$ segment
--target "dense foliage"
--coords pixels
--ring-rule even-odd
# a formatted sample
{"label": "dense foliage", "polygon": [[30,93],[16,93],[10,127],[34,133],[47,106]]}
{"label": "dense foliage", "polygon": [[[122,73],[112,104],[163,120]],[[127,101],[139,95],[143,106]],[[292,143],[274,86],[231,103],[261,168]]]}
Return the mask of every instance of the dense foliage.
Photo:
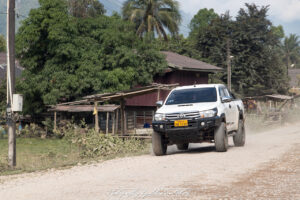
{"label": "dense foliage", "polygon": [[[209,25],[198,30],[196,37],[190,37],[190,39],[196,49],[200,52],[200,56],[209,62],[225,69],[227,68],[227,51],[230,50],[230,55],[233,55],[232,64],[232,84],[235,91],[243,95],[257,95],[269,93],[282,93],[286,92],[288,84],[287,83],[288,78],[281,59],[278,49],[280,45],[280,36],[272,24],[267,18],[268,7],[262,7],[260,8],[253,4],[246,4],[246,9],[240,9],[237,17],[233,21],[228,13],[220,16],[212,21]],[[220,78],[225,82],[227,77],[225,72]]]}
{"label": "dense foliage", "polygon": [[0,52],[5,52],[6,50],[6,40],[4,36],[0,34]]}
{"label": "dense foliage", "polygon": [[200,9],[198,12],[192,19],[189,26],[190,26],[191,31],[190,32],[189,37],[195,37],[199,31],[201,31],[205,29],[210,25],[211,25],[213,21],[219,17],[214,11],[214,9],[209,9],[203,8],[205,9]]}
{"label": "dense foliage", "polygon": [[164,37],[165,41],[168,39],[167,34],[165,28],[173,35],[177,35],[179,30],[179,25],[181,21],[181,16],[179,10],[179,3],[175,0],[127,0],[124,4],[122,10],[122,14],[124,19],[134,22],[136,26],[137,31],[137,35],[142,36],[146,33],[152,33],[156,32],[159,37]]}
{"label": "dense foliage", "polygon": [[163,70],[167,66],[164,58],[149,42],[145,42],[136,37],[134,25],[129,22],[124,21],[117,16],[108,17],[106,16],[101,16],[93,18],[76,18],[68,14],[68,8],[66,2],[59,0],[40,0],[40,8],[31,10],[28,18],[23,22],[16,37],[17,55],[20,59],[21,65],[26,69],[23,74],[23,80],[19,87],[25,97],[25,113],[38,113],[44,110],[46,105],[53,104],[64,101],[70,101],[82,96],[97,92],[109,92],[127,89],[138,84],[147,84],[151,82],[153,75]]}
{"label": "dense foliage", "polygon": [[289,36],[284,38],[282,46],[283,60],[284,58],[285,65],[287,69],[292,67],[296,67],[300,68],[300,45],[299,36],[298,36],[294,34],[290,34]]}
{"label": "dense foliage", "polygon": [[69,13],[75,17],[96,17],[104,14],[106,11],[104,8],[103,4],[102,4],[97,0],[68,0],[68,3]]}

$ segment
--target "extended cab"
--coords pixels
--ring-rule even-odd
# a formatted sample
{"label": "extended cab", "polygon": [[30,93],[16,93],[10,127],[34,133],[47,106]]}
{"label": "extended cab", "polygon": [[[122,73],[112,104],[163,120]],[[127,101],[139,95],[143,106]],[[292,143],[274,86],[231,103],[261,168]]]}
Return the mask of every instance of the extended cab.
{"label": "extended cab", "polygon": [[236,99],[234,95],[230,93],[228,89],[223,84],[202,84],[200,85],[184,86],[173,89],[167,97],[165,102],[161,101],[157,102],[158,109],[155,114],[152,125],[153,125],[152,144],[154,154],[158,156],[166,154],[167,146],[169,145],[176,144],[179,150],[187,150],[189,143],[214,142],[216,150],[222,152],[227,151],[228,145],[228,137],[232,135],[235,146],[244,146],[245,142],[245,135],[244,120],[245,120],[243,103],[240,99]]}

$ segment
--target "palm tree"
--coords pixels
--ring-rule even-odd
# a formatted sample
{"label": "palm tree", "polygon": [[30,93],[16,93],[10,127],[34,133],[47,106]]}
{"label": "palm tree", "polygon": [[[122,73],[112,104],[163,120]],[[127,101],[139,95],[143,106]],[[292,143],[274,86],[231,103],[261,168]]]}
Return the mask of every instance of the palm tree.
{"label": "palm tree", "polygon": [[146,33],[153,33],[156,31],[157,34],[161,39],[162,35],[166,41],[168,39],[165,29],[166,28],[170,33],[174,35],[178,34],[179,25],[181,21],[181,16],[179,12],[179,3],[175,0],[126,0],[123,5],[122,14],[124,19],[129,20],[135,23],[137,29],[136,34],[141,37]]}
{"label": "palm tree", "polygon": [[283,42],[282,49],[283,49],[284,59],[286,63],[287,71],[291,64],[295,64],[299,61],[300,57],[300,45],[299,36],[298,36],[295,34],[290,34],[290,36],[285,38]]}

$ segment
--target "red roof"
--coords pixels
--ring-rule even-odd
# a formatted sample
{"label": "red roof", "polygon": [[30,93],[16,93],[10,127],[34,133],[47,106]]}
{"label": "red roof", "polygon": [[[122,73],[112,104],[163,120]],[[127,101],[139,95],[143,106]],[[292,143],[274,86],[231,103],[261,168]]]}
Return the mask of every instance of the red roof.
{"label": "red roof", "polygon": [[166,59],[170,68],[176,68],[180,70],[199,71],[210,72],[221,71],[222,69],[222,68],[203,62],[189,57],[178,54],[173,52],[167,51],[162,51],[163,54],[166,55]]}

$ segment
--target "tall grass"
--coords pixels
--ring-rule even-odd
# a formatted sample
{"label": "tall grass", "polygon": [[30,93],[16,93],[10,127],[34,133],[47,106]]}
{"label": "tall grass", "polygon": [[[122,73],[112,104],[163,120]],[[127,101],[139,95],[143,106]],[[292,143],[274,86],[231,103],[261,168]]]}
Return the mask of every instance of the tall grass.
{"label": "tall grass", "polygon": [[49,138],[45,139],[37,138],[17,138],[17,167],[11,170],[7,165],[7,158],[8,142],[7,137],[0,139],[0,175],[4,175],[25,172],[30,172],[39,170],[43,170],[51,168],[58,168],[76,165],[79,163],[86,163],[119,157],[144,154],[149,152],[149,144],[147,143],[132,139],[124,140],[119,138],[97,134],[89,130],[89,134],[70,137],[66,137],[62,139],[56,138]]}

